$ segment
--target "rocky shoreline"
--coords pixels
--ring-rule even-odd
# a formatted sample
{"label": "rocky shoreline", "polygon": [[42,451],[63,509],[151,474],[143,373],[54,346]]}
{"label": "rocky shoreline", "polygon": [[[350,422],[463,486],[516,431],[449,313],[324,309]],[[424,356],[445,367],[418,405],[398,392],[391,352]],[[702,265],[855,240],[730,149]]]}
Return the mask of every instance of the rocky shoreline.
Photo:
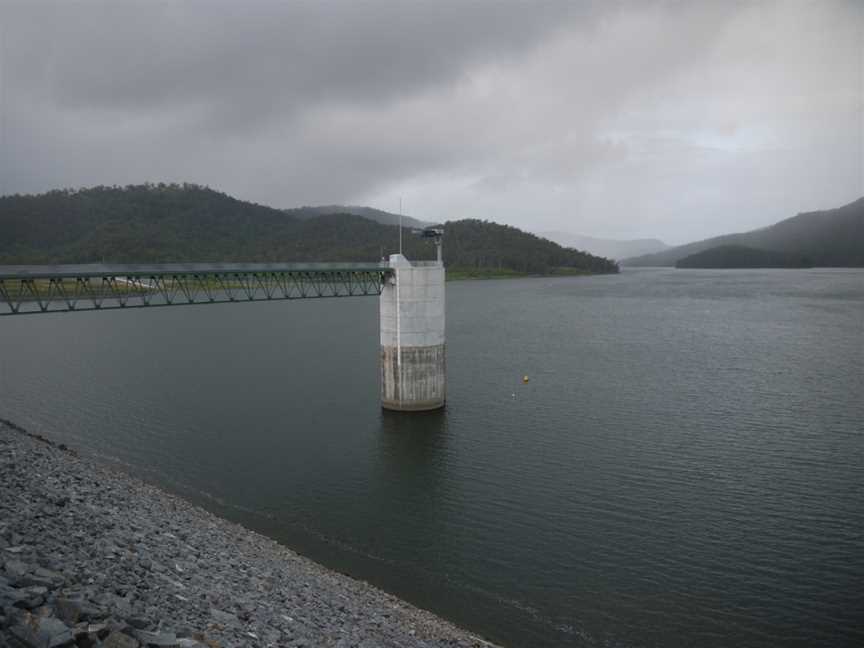
{"label": "rocky shoreline", "polygon": [[329,570],[266,537],[222,519],[164,491],[0,420],[0,648],[35,647],[45,648],[106,646],[111,648],[268,646],[397,647],[445,646],[488,647],[492,644],[370,585]]}

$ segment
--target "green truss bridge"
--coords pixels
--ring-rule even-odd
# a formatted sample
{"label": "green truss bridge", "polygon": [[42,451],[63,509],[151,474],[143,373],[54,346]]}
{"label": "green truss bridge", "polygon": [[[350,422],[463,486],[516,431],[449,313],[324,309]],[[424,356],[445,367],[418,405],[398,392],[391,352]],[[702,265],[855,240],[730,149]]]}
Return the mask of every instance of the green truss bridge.
{"label": "green truss bridge", "polygon": [[189,264],[131,265],[98,264],[38,266],[0,266],[0,315],[12,315],[240,302],[373,295],[380,295],[385,279],[395,271],[387,263],[219,264]]}

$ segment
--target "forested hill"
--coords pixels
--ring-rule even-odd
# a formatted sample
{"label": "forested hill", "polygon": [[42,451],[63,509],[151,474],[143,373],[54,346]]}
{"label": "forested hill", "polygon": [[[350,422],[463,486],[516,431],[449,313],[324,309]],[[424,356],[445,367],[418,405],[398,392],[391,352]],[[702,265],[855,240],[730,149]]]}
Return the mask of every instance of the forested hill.
{"label": "forested hill", "polygon": [[521,273],[537,274],[548,273],[559,268],[574,268],[596,273],[618,273],[618,265],[613,261],[569,248],[564,248],[555,243],[513,227],[475,219],[458,220],[445,223],[445,242],[444,247],[445,263],[448,267],[509,270]]}
{"label": "forested hill", "polygon": [[[239,200],[197,185],[147,185],[121,187],[100,187],[78,190],[59,190],[37,195],[16,195],[0,197],[0,264],[90,263],[99,262],[112,263],[330,261],[375,261],[398,250],[398,228],[351,214],[331,213],[308,217]],[[562,269],[591,272],[617,272],[617,266],[611,261],[566,248],[517,229],[485,221],[469,220],[449,222],[445,225],[445,264],[450,268],[493,270],[535,274],[551,273]],[[434,246],[405,230],[403,238],[405,256],[417,260],[434,258]]]}
{"label": "forested hill", "polygon": [[704,240],[673,248],[657,253],[626,259],[622,263],[629,266],[674,266],[679,260],[712,248],[728,246],[740,246],[806,257],[814,266],[843,267],[864,267],[864,197],[839,208],[799,214],[768,227],[743,233],[731,234]]}
{"label": "forested hill", "polygon": [[686,257],[677,261],[676,268],[683,268],[720,269],[769,268],[807,268],[812,267],[812,263],[807,257],[797,253],[781,252],[751,248],[743,246],[728,245],[715,247]]}

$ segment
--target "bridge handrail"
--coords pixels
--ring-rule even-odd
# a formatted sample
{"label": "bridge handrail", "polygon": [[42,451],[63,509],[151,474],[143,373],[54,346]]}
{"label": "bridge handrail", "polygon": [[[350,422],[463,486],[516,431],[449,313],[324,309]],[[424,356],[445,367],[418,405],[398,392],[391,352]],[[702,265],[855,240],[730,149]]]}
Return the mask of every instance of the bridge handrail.
{"label": "bridge handrail", "polygon": [[144,277],[155,275],[207,274],[240,272],[244,273],[271,272],[283,273],[308,271],[313,272],[336,271],[348,272],[355,271],[373,271],[392,272],[388,264],[369,262],[329,262],[327,263],[206,263],[136,264],[70,264],[48,265],[0,265],[0,279],[46,279],[60,277],[96,277],[111,276]]}

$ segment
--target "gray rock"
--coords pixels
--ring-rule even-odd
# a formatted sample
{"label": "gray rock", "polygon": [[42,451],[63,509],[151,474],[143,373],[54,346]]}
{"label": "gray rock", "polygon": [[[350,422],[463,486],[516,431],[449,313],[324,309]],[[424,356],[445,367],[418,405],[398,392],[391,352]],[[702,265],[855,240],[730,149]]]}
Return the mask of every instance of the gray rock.
{"label": "gray rock", "polygon": [[21,600],[27,598],[27,594],[23,590],[11,587],[0,585],[0,607],[4,607],[7,605],[12,605]]}
{"label": "gray rock", "polygon": [[152,632],[141,630],[135,630],[134,635],[144,646],[153,647],[177,647],[177,636],[172,632]]}
{"label": "gray rock", "polygon": [[76,642],[90,642],[90,634],[87,623],[82,622],[74,625],[71,629],[73,637]]}
{"label": "gray rock", "polygon": [[38,634],[38,632],[26,623],[14,623],[9,629],[10,636],[16,639],[27,648],[43,648],[47,645],[47,641]]}
{"label": "gray rock", "polygon": [[94,646],[101,645],[101,639],[104,639],[110,632],[109,628],[104,624],[89,624],[85,622],[81,622],[72,627],[72,634],[78,648],[91,648]]}
{"label": "gray rock", "polygon": [[83,603],[81,606],[80,619],[85,621],[96,622],[104,620],[108,616],[108,612],[104,608],[88,603]]}
{"label": "gray rock", "polygon": [[82,613],[82,601],[66,598],[58,598],[55,602],[54,606],[57,614],[63,621],[71,625],[75,624],[81,619]]}
{"label": "gray rock", "polygon": [[62,585],[65,581],[64,576],[58,572],[41,567],[38,567],[29,577],[32,579],[40,581],[38,582],[34,582],[35,585],[42,585],[53,589]]}
{"label": "gray rock", "polygon": [[15,583],[30,572],[30,567],[25,563],[19,560],[7,560],[4,564],[4,570],[10,577],[11,582]]}
{"label": "gray rock", "polygon": [[105,638],[109,633],[110,635],[110,630],[106,624],[102,623],[98,624],[87,624],[87,631],[92,639],[101,639]]}
{"label": "gray rock", "polygon": [[74,646],[75,642],[70,630],[67,629],[51,637],[48,643],[48,648],[61,648]]}
{"label": "gray rock", "polygon": [[224,624],[231,624],[235,625],[239,623],[238,617],[233,614],[215,608],[211,608],[210,613],[211,617],[218,622]]}
{"label": "gray rock", "polygon": [[189,638],[179,638],[177,641],[177,646],[180,648],[207,648],[207,644],[201,643],[195,639]]}
{"label": "gray rock", "polygon": [[48,593],[48,588],[43,586],[29,586],[22,589],[27,593],[33,595],[38,595],[43,596]]}
{"label": "gray rock", "polygon": [[126,620],[133,628],[141,630],[145,630],[151,623],[145,618],[137,616],[129,616]]}
{"label": "gray rock", "polygon": [[132,629],[129,624],[124,621],[110,617],[105,620],[104,625],[112,632],[119,632],[131,635]]}
{"label": "gray rock", "polygon": [[102,646],[105,648],[139,648],[140,644],[138,640],[123,633],[115,631],[111,631],[102,642]]}
{"label": "gray rock", "polygon": [[47,588],[38,586],[33,586],[18,590],[20,597],[12,604],[18,607],[31,610],[42,605],[45,600],[45,595],[47,592]]}
{"label": "gray rock", "polygon": [[17,587],[39,586],[54,589],[55,585],[53,581],[50,579],[43,578],[31,573],[20,577],[16,582]]}
{"label": "gray rock", "polygon": [[14,554],[20,554],[26,552],[29,548],[25,545],[19,545],[15,546],[7,547],[3,550]]}
{"label": "gray rock", "polygon": [[63,646],[72,645],[74,641],[72,632],[67,626],[57,619],[52,617],[42,617],[28,614],[9,629],[10,633],[28,648],[59,648]]}

